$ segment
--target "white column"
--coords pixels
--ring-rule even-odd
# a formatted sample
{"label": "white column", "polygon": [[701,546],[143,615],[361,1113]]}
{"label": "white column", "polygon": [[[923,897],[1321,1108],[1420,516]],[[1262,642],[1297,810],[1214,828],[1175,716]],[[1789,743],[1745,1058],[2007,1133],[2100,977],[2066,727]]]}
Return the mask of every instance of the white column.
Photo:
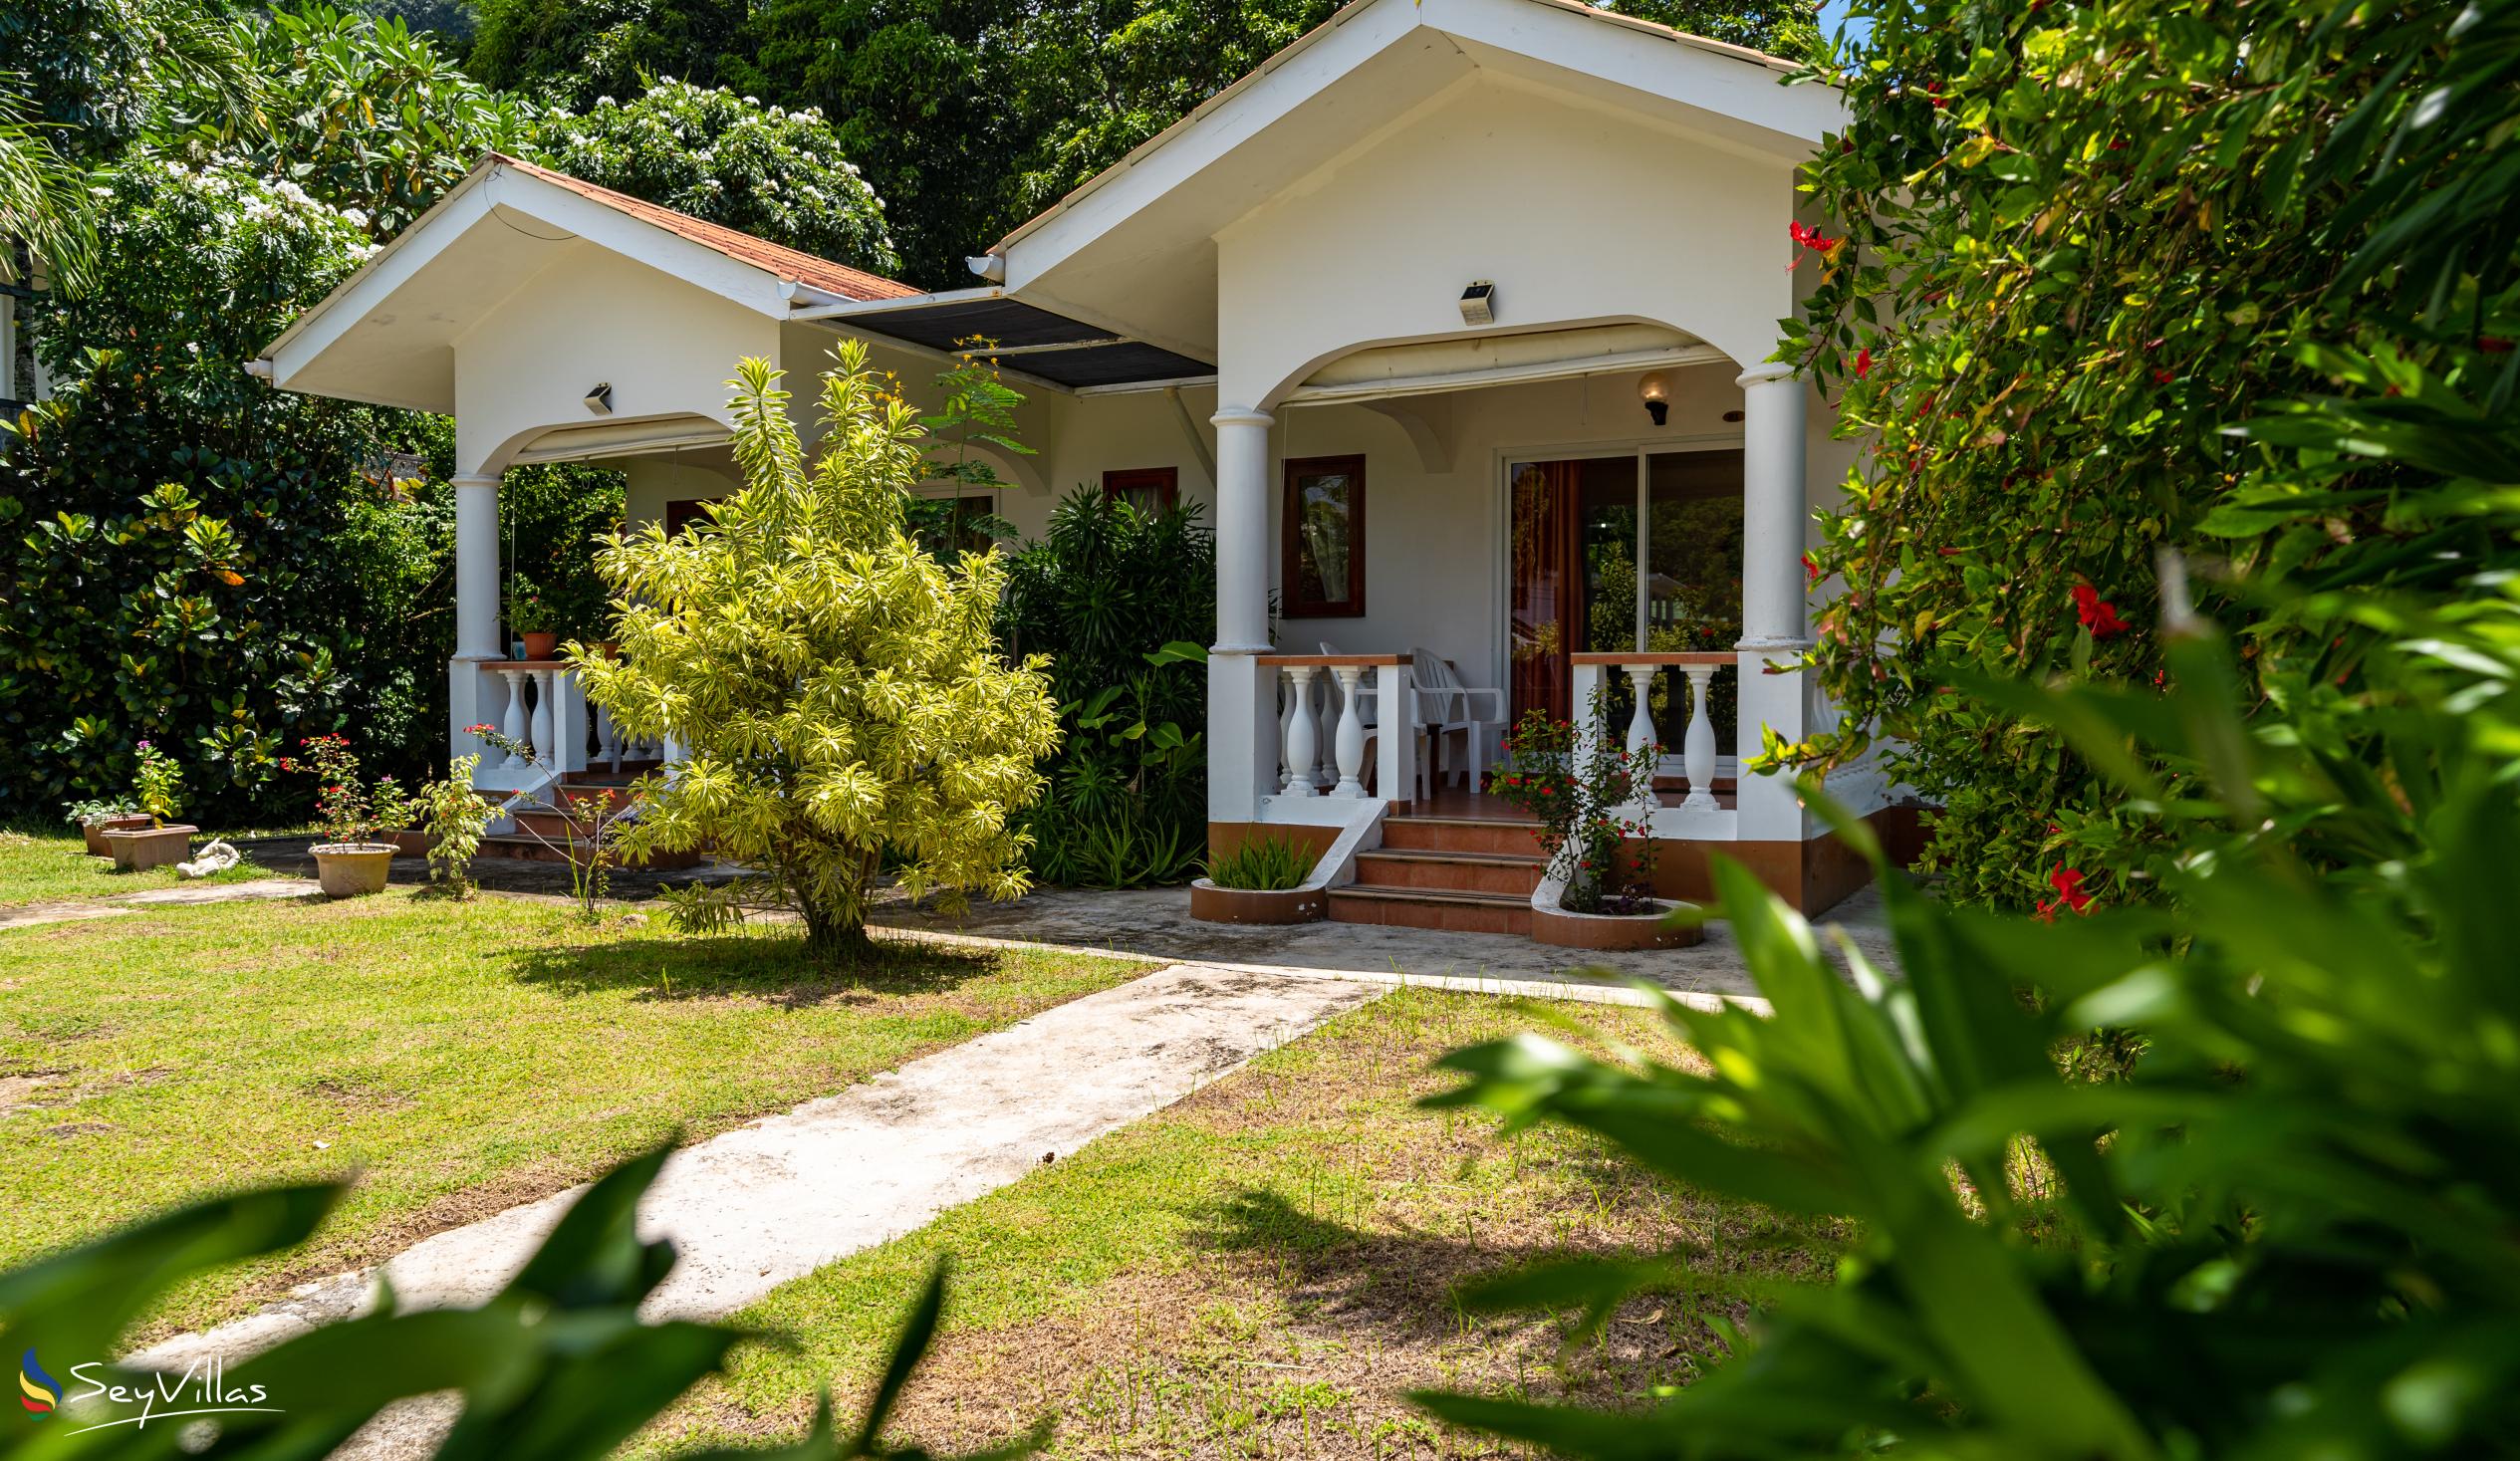
{"label": "white column", "polygon": [[[1755,754],[1765,728],[1792,742],[1808,734],[1803,673],[1768,674],[1769,663],[1787,659],[1808,647],[1807,581],[1802,565],[1809,511],[1806,499],[1805,384],[1788,365],[1770,364],[1753,367],[1737,378],[1744,393],[1744,479],[1743,637],[1739,642],[1738,740],[1744,759]],[[1738,835],[1745,840],[1802,841],[1808,823],[1790,778],[1778,775],[1744,776],[1739,785]]]}
{"label": "white column", "polygon": [[1365,667],[1357,665],[1339,665],[1333,670],[1338,682],[1342,706],[1335,734],[1335,756],[1338,779],[1331,796],[1358,799],[1366,796],[1362,781],[1365,735],[1359,704],[1359,691]]}
{"label": "white column", "polygon": [[499,634],[499,477],[489,475],[457,474],[453,479],[455,502],[456,656],[499,660],[507,655]]}
{"label": "white column", "polygon": [[[499,585],[498,476],[461,472],[454,476],[456,531],[455,555],[456,610],[454,658],[449,663],[449,755],[456,756],[488,750],[478,738],[465,733],[464,726],[491,722],[497,714],[496,682],[477,662],[507,657],[499,637],[498,612]],[[485,753],[484,765],[496,765],[499,757]]]}
{"label": "white column", "polygon": [[1284,759],[1288,770],[1282,793],[1290,798],[1309,798],[1318,794],[1312,777],[1316,754],[1316,725],[1310,706],[1312,685],[1318,670],[1314,665],[1289,666],[1296,702],[1286,730],[1287,741]]}
{"label": "white column", "polygon": [[[1271,415],[1244,407],[1228,406],[1211,417],[1217,431],[1215,540],[1217,564],[1217,640],[1210,648],[1208,683],[1209,817],[1212,822],[1243,823],[1254,821],[1272,769],[1264,761],[1274,709],[1263,692],[1266,680],[1255,656],[1270,652],[1267,630]],[[1290,745],[1286,761],[1310,769],[1310,747],[1300,759]]]}

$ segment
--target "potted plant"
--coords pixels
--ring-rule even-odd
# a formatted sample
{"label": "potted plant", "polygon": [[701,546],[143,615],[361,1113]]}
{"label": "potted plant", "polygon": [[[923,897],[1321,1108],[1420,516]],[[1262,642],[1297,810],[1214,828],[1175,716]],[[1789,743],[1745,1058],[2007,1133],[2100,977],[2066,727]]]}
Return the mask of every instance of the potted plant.
{"label": "potted plant", "polygon": [[1207,859],[1207,875],[1191,882],[1191,916],[1206,921],[1266,924],[1285,924],[1319,920],[1327,916],[1327,887],[1310,880],[1317,858],[1308,846],[1274,833],[1247,838],[1227,853]]}
{"label": "potted plant", "polygon": [[88,853],[97,856],[111,856],[114,851],[105,838],[106,831],[144,828],[151,825],[151,818],[137,811],[130,798],[120,798],[83,800],[65,804],[68,820],[82,828]]}
{"label": "potted plant", "polygon": [[345,736],[332,734],[303,739],[304,759],[283,759],[283,770],[306,770],[318,776],[321,784],[317,802],[317,821],[323,837],[310,850],[318,864],[319,882],[327,896],[338,898],[374,893],[383,889],[397,846],[381,840],[375,793],[360,783],[360,765]]}
{"label": "potted plant", "polygon": [[1640,800],[1647,798],[1661,749],[1657,744],[1627,749],[1601,743],[1588,757],[1578,758],[1578,734],[1589,736],[1606,720],[1603,692],[1597,690],[1584,729],[1532,710],[1504,742],[1504,764],[1491,776],[1491,791],[1541,822],[1539,841],[1550,861],[1533,902],[1532,935],[1540,943],[1592,950],[1626,950],[1682,946],[1700,941],[1701,930],[1670,918],[1683,904],[1653,896],[1654,846]]}
{"label": "potted plant", "polygon": [[146,818],[146,826],[108,829],[103,836],[119,870],[137,870],[184,861],[191,855],[190,841],[198,827],[170,822],[181,811],[182,781],[180,768],[171,756],[153,747],[150,741],[140,741],[135,748],[139,760],[134,780],[133,799]]}
{"label": "potted plant", "polygon": [[552,610],[543,594],[530,578],[520,573],[512,573],[509,578],[506,591],[505,609],[509,629],[521,638],[525,660],[547,660],[554,657],[560,635],[553,627]]}

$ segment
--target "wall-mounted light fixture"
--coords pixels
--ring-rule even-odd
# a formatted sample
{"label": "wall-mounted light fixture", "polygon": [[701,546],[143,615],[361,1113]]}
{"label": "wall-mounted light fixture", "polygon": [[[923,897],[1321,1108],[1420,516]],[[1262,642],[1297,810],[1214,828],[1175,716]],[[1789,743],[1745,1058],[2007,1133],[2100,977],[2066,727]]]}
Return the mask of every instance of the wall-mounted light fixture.
{"label": "wall-mounted light fixture", "polygon": [[1491,281],[1473,281],[1464,291],[1459,301],[1459,310],[1466,325],[1483,326],[1494,323],[1495,317],[1493,306],[1495,287]]}
{"label": "wall-mounted light fixture", "polygon": [[612,402],[613,388],[609,382],[598,382],[584,397],[585,403],[592,412],[599,415],[607,415],[612,413]]}
{"label": "wall-mounted light fixture", "polygon": [[1642,375],[1638,383],[1638,391],[1653,425],[1660,427],[1666,423],[1668,407],[1668,387],[1666,377],[1657,371]]}

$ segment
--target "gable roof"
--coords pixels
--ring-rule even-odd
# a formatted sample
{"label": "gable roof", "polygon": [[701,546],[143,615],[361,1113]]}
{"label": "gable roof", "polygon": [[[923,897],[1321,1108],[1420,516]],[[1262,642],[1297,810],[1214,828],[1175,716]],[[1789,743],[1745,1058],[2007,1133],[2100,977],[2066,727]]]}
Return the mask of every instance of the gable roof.
{"label": "gable roof", "polygon": [[922,293],[914,287],[791,248],[496,151],[485,153],[478,166],[500,165],[549,182],[740,262],[820,291],[859,301],[900,298]]}

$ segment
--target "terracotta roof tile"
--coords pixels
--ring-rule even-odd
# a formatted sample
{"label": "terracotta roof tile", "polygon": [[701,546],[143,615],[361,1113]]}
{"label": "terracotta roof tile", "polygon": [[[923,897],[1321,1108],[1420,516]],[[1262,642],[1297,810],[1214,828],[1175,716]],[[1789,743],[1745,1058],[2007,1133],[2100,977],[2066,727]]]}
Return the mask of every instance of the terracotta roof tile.
{"label": "terracotta roof tile", "polygon": [[778,244],[504,154],[492,151],[484,158],[562,187],[737,261],[826,292],[859,301],[908,297],[923,293],[914,287]]}

